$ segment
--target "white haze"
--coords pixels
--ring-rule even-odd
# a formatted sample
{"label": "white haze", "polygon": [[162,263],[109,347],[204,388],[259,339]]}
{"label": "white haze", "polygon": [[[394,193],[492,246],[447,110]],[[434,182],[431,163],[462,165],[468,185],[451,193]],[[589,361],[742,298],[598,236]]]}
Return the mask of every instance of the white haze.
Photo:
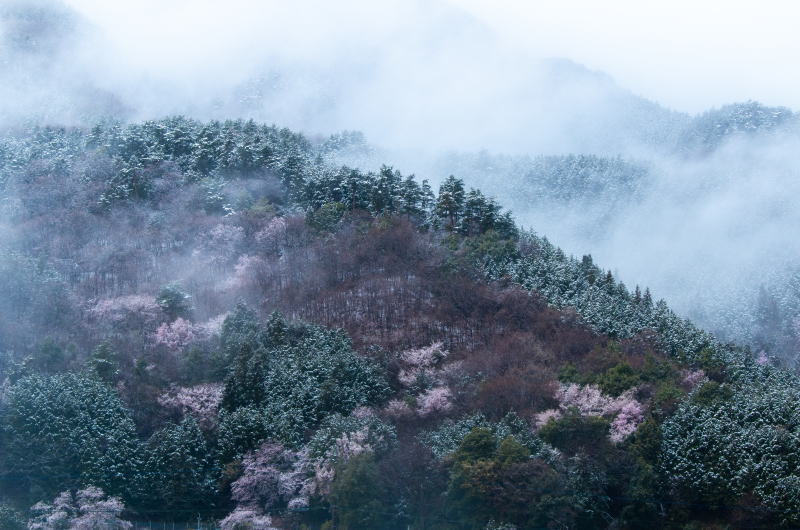
{"label": "white haze", "polygon": [[[617,206],[604,233],[591,229],[599,216],[609,217],[603,204],[584,209],[514,207],[517,218],[575,254],[592,253],[601,265],[615,269],[627,284],[648,285],[684,313],[711,323],[738,320],[720,314],[750,303],[758,282],[799,262],[800,248],[792,231],[800,224],[797,140],[730,144],[709,158],[690,160],[666,155],[663,146],[671,143],[691,117],[666,106],[692,111],[738,99],[761,99],[767,103],[800,106],[798,72],[790,58],[800,53],[790,12],[726,2],[727,11],[694,4],[648,11],[643,3],[621,2],[605,11],[568,1],[563,8],[518,8],[522,3],[455,2],[407,0],[333,2],[298,0],[292,2],[139,0],[135,2],[71,0],[65,5],[35,0],[2,4],[8,13],[23,6],[57,14],[36,43],[9,40],[19,29],[6,21],[0,53],[0,121],[9,128],[23,121],[80,125],[107,114],[138,121],[181,112],[201,119],[251,118],[301,130],[313,137],[347,129],[363,131],[380,154],[362,163],[391,162],[401,170],[439,179],[449,171],[440,164],[442,154],[453,150],[535,155],[577,152],[624,156],[646,162],[652,169],[649,184],[636,201]],[[492,195],[493,181],[474,177],[470,180]],[[624,86],[664,104],[638,97]],[[593,69],[608,70],[621,82]],[[751,19],[759,28],[746,28]]]}

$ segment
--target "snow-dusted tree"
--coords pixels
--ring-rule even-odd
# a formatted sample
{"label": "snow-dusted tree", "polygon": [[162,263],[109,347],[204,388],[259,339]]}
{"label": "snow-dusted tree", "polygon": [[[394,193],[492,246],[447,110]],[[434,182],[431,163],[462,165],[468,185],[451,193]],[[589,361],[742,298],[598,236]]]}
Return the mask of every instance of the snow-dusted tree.
{"label": "snow-dusted tree", "polygon": [[182,510],[188,510],[205,505],[213,495],[214,489],[213,476],[215,471],[210,460],[210,454],[201,430],[193,417],[189,414],[181,423],[168,425],[154,434],[148,441],[144,450],[143,466],[144,470],[141,489],[145,494],[145,504],[153,507]]}
{"label": "snow-dusted tree", "polygon": [[96,485],[113,494],[126,494],[130,492],[132,480],[138,473],[137,439],[133,420],[114,389],[95,378],[72,373],[48,377],[33,376],[22,379],[12,386],[3,413],[3,449],[0,453],[0,459],[6,471],[12,473],[18,481],[52,494],[66,489],[77,488],[91,484]]}
{"label": "snow-dusted tree", "polygon": [[800,478],[800,446],[797,442],[800,431],[800,402],[797,398],[798,384],[796,379],[777,372],[771,367],[756,366],[760,373],[743,388],[727,398],[716,399],[700,407],[693,399],[684,403],[662,426],[661,462],[665,475],[676,492],[686,500],[724,506],[749,493],[757,494],[772,513],[778,515],[785,526],[796,527],[800,522]]}
{"label": "snow-dusted tree", "polygon": [[132,524],[119,518],[125,507],[119,498],[107,496],[101,489],[91,486],[76,492],[65,491],[58,495],[52,504],[40,502],[33,506],[31,510],[33,516],[28,525],[29,530],[122,530],[132,528]]}
{"label": "snow-dusted tree", "polygon": [[180,285],[176,283],[172,283],[163,287],[159,292],[156,298],[157,304],[170,321],[182,317],[188,317],[192,310],[191,297],[188,293],[186,293]]}

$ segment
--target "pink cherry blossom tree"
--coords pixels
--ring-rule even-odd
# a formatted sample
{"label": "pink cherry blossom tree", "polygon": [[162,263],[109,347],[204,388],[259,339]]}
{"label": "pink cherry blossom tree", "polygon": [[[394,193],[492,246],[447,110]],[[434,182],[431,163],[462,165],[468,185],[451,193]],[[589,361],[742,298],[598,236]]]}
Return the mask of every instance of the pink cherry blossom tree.
{"label": "pink cherry blossom tree", "polygon": [[32,530],[50,530],[62,528],[73,530],[94,530],[99,529],[122,530],[132,528],[132,524],[119,518],[125,507],[119,498],[107,496],[100,488],[90,486],[74,493],[67,491],[58,495],[51,505],[40,501],[30,509],[34,517],[29,521],[28,528]]}
{"label": "pink cherry blossom tree", "polygon": [[267,442],[245,456],[242,462],[243,469],[242,476],[231,485],[232,497],[239,509],[251,510],[258,514],[268,513],[282,506],[290,505],[295,508],[308,505],[310,492],[312,488],[312,474],[313,464],[306,451],[292,451],[279,444]]}
{"label": "pink cherry blossom tree", "polygon": [[182,415],[191,414],[197,421],[199,426],[205,430],[210,430],[216,427],[217,415],[223,392],[223,384],[209,383],[188,387],[173,387],[167,392],[158,397],[159,404],[166,408],[178,412]]}
{"label": "pink cherry blossom tree", "polygon": [[257,511],[244,508],[237,508],[232,512],[219,523],[221,530],[280,530],[273,525],[272,518],[268,515],[259,514]]}
{"label": "pink cherry blossom tree", "polygon": [[449,388],[443,386],[430,389],[419,396],[418,400],[417,413],[421,416],[427,416],[431,414],[449,411],[452,407],[452,394]]}
{"label": "pink cherry blossom tree", "polygon": [[196,330],[194,325],[189,321],[179,317],[171,323],[164,323],[159,326],[155,334],[155,344],[165,346],[171,353],[178,353],[198,337],[200,330]]}

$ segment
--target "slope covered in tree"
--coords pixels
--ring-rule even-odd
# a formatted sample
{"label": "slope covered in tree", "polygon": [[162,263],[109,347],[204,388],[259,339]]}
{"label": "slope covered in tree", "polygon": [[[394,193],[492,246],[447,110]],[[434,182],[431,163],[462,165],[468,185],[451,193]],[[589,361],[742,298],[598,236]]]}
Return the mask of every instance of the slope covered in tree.
{"label": "slope covered in tree", "polygon": [[[743,348],[725,344],[680,317],[645,288],[626,286],[588,257],[573,259],[545,238],[519,228],[499,204],[453,175],[437,189],[386,166],[374,173],[328,164],[320,146],[293,132],[248,122],[204,123],[174,118],[130,126],[103,124],[89,130],[37,129],[3,140],[2,195],[3,231],[2,317],[0,420],[0,495],[6,520],[84,517],[80,503],[100,503],[109,522],[125,528],[125,521],[207,519],[223,526],[441,528],[639,527],[696,524],[787,526],[798,525],[797,377]],[[604,170],[627,165],[585,157],[573,162]]]}

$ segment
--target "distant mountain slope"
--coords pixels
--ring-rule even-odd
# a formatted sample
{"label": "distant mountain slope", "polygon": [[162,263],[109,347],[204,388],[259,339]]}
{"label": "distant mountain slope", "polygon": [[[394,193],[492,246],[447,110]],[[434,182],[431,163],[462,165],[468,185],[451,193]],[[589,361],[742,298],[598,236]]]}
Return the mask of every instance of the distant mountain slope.
{"label": "distant mountain slope", "polygon": [[736,103],[707,111],[694,117],[681,132],[677,142],[677,149],[688,154],[706,155],[718,148],[725,142],[737,139],[752,141],[766,137],[776,137],[782,133],[798,134],[798,116],[786,107],[767,107],[753,100],[741,103]]}

